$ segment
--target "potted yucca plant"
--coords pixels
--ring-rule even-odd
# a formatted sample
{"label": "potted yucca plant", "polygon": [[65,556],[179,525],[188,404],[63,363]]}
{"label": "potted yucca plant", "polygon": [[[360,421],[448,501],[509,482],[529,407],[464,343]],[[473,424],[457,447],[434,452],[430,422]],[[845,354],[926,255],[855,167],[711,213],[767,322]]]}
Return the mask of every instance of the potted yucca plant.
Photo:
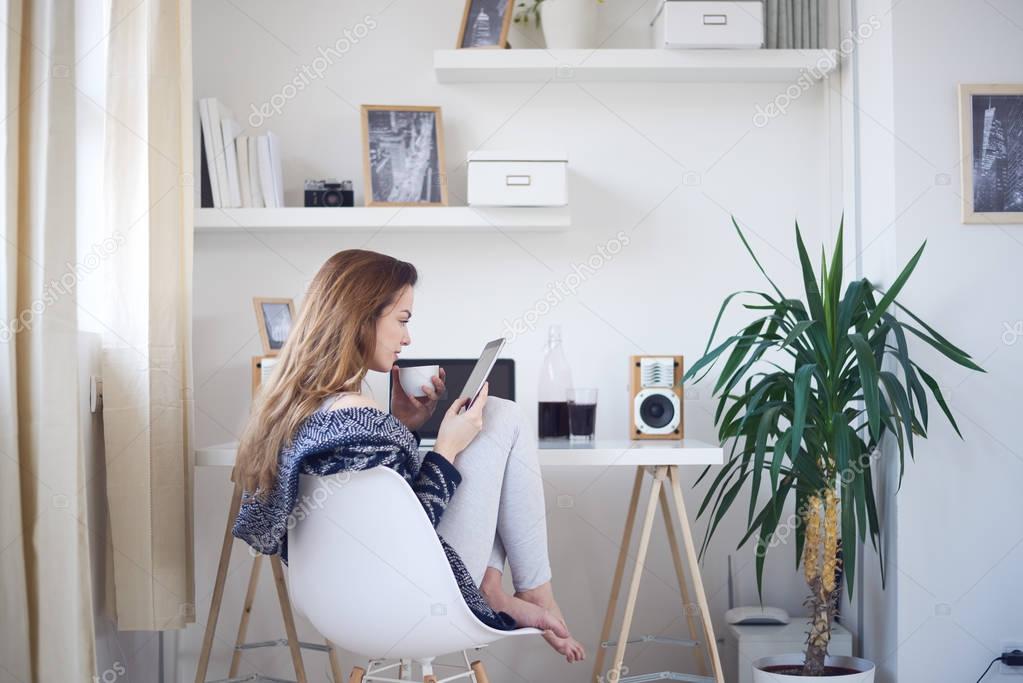
{"label": "potted yucca plant", "polygon": [[[701,557],[720,522],[745,486],[751,487],[746,531],[738,546],[755,537],[757,590],[761,592],[764,558],[780,525],[794,528],[797,568],[801,562],[810,593],[806,603],[810,621],[805,653],[765,658],[754,663],[754,681],[792,680],[796,676],[839,675],[842,681],[872,681],[874,665],[862,659],[826,655],[841,590],[838,576],[843,573],[849,597],[853,594],[857,537],[863,543],[868,535],[879,556],[882,585],[885,571],[879,522],[873,491],[874,468],[882,442],[889,442],[900,459],[900,485],[906,451],[913,457],[915,439],[928,436],[928,391],[960,437],[958,428],[936,380],[911,358],[907,337],[913,335],[956,364],[982,372],[971,357],[896,301],[924,251],[922,245],[886,292],[864,279],[854,280],[843,290],[842,226],[829,265],[822,249],[819,273],[815,273],[796,223],[796,244],[805,290],[802,298],[784,295],[768,276],[733,217],[738,236],[773,291],[734,292],[722,303],[703,357],[690,368],[683,379],[699,381],[720,361],[724,361],[712,394],[718,397],[715,421],[721,442],[732,440],[729,456],[710,484],[697,516],[710,515]],[[734,298],[741,294],[752,298],[744,307],[763,314],[714,347],[714,341],[722,315]],[[795,517],[783,520],[783,505],[794,496]],[[758,495],[766,485],[767,502],[757,509]],[[844,553],[837,552],[844,538]]]}

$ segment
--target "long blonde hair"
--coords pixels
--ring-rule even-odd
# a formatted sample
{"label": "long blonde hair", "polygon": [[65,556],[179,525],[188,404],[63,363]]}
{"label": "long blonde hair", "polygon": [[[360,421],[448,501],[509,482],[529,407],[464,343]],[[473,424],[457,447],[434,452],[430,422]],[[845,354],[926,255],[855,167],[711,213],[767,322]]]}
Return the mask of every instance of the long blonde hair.
{"label": "long blonde hair", "polygon": [[279,451],[289,445],[297,428],[328,396],[341,391],[359,391],[375,349],[377,320],[396,300],[405,286],[414,286],[418,276],[414,266],[389,256],[366,250],[352,249],[338,252],[327,260],[313,279],[297,319],[281,351],[271,376],[257,394],[237,451],[236,472],[244,489],[265,496],[276,482]]}

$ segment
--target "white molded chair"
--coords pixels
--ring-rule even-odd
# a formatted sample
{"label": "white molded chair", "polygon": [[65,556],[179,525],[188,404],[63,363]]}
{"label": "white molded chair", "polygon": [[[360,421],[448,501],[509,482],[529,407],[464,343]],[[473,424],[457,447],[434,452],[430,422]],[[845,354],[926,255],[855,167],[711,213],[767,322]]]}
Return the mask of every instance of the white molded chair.
{"label": "white molded chair", "polygon": [[[346,472],[323,477],[301,475],[293,523],[288,533],[289,558],[288,584],[294,610],[305,615],[322,636],[337,646],[369,657],[368,670],[354,669],[349,683],[396,682],[411,675],[411,659],[421,664],[423,681],[440,683],[466,678],[478,683],[488,683],[481,663],[470,663],[466,652],[508,636],[542,633],[533,627],[504,632],[482,624],[467,607],[434,529],[411,487],[392,469],[380,466],[357,472]],[[461,651],[467,670],[441,679],[434,678],[432,662],[435,657]],[[397,669],[402,679],[381,677],[380,672]]]}

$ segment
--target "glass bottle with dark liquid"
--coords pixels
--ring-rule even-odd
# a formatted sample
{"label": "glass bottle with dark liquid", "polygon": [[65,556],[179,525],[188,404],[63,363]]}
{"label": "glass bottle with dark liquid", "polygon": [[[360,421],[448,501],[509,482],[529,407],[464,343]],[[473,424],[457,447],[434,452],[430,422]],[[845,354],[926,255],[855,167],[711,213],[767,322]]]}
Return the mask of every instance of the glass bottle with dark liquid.
{"label": "glass bottle with dark liquid", "polygon": [[560,325],[552,325],[549,329],[549,334],[540,373],[538,392],[538,438],[567,438],[569,433],[567,392],[572,386],[571,372],[562,346]]}

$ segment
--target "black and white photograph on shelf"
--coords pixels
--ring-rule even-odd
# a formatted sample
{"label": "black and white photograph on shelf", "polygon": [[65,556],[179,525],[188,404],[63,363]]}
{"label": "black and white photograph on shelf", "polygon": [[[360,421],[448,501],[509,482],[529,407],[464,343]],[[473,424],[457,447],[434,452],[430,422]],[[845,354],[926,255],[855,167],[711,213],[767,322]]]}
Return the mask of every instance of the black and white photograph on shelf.
{"label": "black and white photograph on shelf", "polygon": [[457,48],[507,48],[507,37],[513,12],[513,0],[467,0],[459,33]]}
{"label": "black and white photograph on shelf", "polygon": [[290,332],[294,318],[294,304],[291,298],[254,298],[253,301],[257,319],[259,333],[262,341],[264,355],[268,356],[277,355],[282,348]]}
{"label": "black and white photograph on shelf", "polygon": [[1023,223],[1023,85],[964,85],[960,85],[960,117],[963,177],[962,190],[964,223]]}
{"label": "black and white photograph on shelf", "polygon": [[444,162],[442,117],[440,106],[362,105],[362,116],[365,192],[365,206],[420,206],[427,205],[446,206],[448,201]]}

